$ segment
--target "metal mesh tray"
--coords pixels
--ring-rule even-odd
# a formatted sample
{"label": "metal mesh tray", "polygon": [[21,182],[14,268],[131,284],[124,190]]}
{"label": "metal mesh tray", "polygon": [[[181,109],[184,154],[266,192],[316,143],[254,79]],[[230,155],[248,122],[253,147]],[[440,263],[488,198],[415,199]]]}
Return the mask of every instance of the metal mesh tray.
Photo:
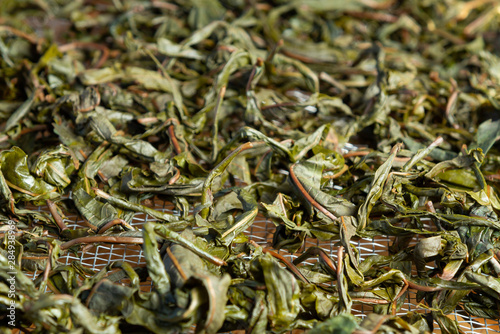
{"label": "metal mesh tray", "polygon": [[[77,260],[84,266],[97,272],[113,261],[123,261],[135,266],[145,265],[146,261],[140,245],[104,244],[92,245],[81,248],[76,255],[70,252],[63,254],[58,261],[62,264],[69,264]],[[458,309],[448,316],[457,320],[460,328],[465,333],[500,333],[500,321],[469,316],[465,311]],[[252,226],[245,232],[251,240],[264,247],[270,247],[275,227],[273,223],[264,217],[259,215],[255,220]],[[361,239],[355,242],[350,242],[358,249],[361,258],[371,255],[387,255],[389,246],[394,239],[382,236],[371,239]],[[337,259],[337,248],[334,241],[322,242],[316,239],[306,238],[302,251],[312,246],[322,247],[333,259]],[[409,289],[404,305],[397,314],[404,315],[409,311],[426,312],[425,308],[419,305],[416,299],[416,291]],[[137,213],[130,224],[140,230],[144,223],[158,220],[146,214]],[[86,227],[82,219],[76,214],[71,214],[64,220],[68,227],[73,229]],[[176,214],[172,204],[158,199],[153,199],[153,208],[160,211]],[[372,306],[354,303],[352,311],[354,315],[362,318],[372,311]],[[151,291],[152,283],[149,277],[147,281],[141,283],[141,291]],[[292,261],[299,256],[285,251],[277,251],[283,256]],[[35,278],[42,273],[38,272],[26,273],[30,277]],[[39,211],[48,211],[47,207],[38,207]],[[316,259],[310,259],[304,263],[313,264]],[[439,328],[435,322],[435,332],[440,333]],[[414,239],[413,243],[419,241]],[[51,293],[50,289],[46,293]]]}

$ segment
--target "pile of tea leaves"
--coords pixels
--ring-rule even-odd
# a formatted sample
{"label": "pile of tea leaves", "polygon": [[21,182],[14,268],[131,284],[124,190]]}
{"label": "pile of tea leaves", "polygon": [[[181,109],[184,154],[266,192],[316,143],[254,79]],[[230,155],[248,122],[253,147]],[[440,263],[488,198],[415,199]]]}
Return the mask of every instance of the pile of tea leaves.
{"label": "pile of tea leaves", "polygon": [[[295,329],[311,329],[310,333],[431,333],[437,325],[443,333],[461,333],[452,313],[461,309],[471,317],[500,319],[500,183],[500,4],[496,1],[305,0],[301,1],[219,0],[1,0],[0,9],[0,329],[16,328],[29,333],[133,333],[226,332],[242,329],[249,333],[280,333]],[[78,262],[62,265],[58,258],[92,244],[142,244],[147,266],[135,266],[123,261],[111,262],[98,273]],[[272,243],[260,247],[245,232],[262,215],[276,225]],[[376,237],[392,238],[385,255],[364,255],[351,242]],[[173,204],[179,214],[168,213],[146,204],[156,198]],[[418,309],[407,313],[401,311],[410,290],[417,292]],[[77,213],[88,227],[68,229],[64,216]],[[318,247],[305,247],[305,239],[331,242],[335,256]],[[351,313],[359,303],[373,305],[373,312],[360,319]],[[154,218],[138,230],[131,222],[138,212]],[[150,278],[153,290],[141,292],[141,283]],[[297,256],[292,263],[281,255],[289,251]],[[26,273],[39,272],[33,280]]]}

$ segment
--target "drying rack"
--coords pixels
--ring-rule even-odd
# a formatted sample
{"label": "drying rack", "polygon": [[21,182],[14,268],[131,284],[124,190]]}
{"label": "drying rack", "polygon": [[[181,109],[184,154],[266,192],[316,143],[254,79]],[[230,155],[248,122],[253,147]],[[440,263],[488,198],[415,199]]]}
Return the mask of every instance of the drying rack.
{"label": "drying rack", "polygon": [[[58,259],[59,263],[67,265],[77,260],[84,266],[97,272],[110,263],[116,261],[122,261],[134,266],[146,265],[144,254],[140,245],[122,244],[99,244],[81,248],[76,255],[70,252],[65,253]],[[460,328],[465,334],[478,333],[484,333],[489,334],[500,333],[500,321],[471,317],[464,311],[457,308],[454,313],[447,315],[457,320]],[[252,240],[263,247],[270,247],[275,229],[274,223],[259,214],[253,223],[244,233]],[[361,259],[370,255],[387,255],[389,246],[393,240],[392,237],[379,236],[371,239],[362,239],[350,242],[358,249]],[[306,237],[302,250],[313,246],[322,247],[335,261],[337,257],[337,248],[334,241],[322,241]],[[425,308],[419,305],[416,300],[416,291],[409,289],[405,302],[397,314],[403,315],[410,311],[426,312]],[[178,214],[171,203],[155,198],[153,198],[151,207],[159,211]],[[138,213],[132,219],[131,225],[140,230],[146,222],[158,221],[157,219],[146,214]],[[64,221],[69,229],[83,228],[87,227],[77,214],[68,214]],[[353,315],[363,318],[372,311],[372,306],[354,303],[352,310]],[[152,282],[149,277],[145,282],[141,282],[141,291],[150,291],[152,287]],[[280,254],[291,261],[299,256],[280,250]],[[41,270],[26,274],[34,279],[41,274]],[[48,208],[39,206],[36,210],[48,212]],[[438,325],[434,323],[435,333],[440,333]],[[316,259],[310,259],[304,263],[313,264]],[[413,244],[419,240],[413,240]],[[46,293],[50,293],[49,289]]]}

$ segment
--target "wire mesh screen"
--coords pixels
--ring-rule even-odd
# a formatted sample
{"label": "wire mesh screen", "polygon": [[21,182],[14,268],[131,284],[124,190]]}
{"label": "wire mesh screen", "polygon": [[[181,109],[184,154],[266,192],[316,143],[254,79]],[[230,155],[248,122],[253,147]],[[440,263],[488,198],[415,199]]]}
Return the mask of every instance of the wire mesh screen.
{"label": "wire mesh screen", "polygon": [[[113,261],[123,261],[135,266],[146,266],[146,261],[140,245],[105,244],[83,246],[76,254],[68,252],[59,257],[59,263],[68,265],[77,260],[84,266],[97,272]],[[463,309],[457,309],[448,316],[455,319],[464,333],[500,333],[500,325],[498,321],[475,317],[470,317]],[[251,240],[264,247],[271,247],[275,226],[271,221],[259,215],[251,226],[244,232]],[[380,236],[372,239],[361,239],[350,242],[359,250],[361,260],[370,255],[386,255],[393,238]],[[322,241],[315,239],[307,238],[299,252],[314,246],[323,248],[333,259],[337,261],[337,247],[334,241]],[[417,294],[415,290],[409,289],[404,304],[397,314],[403,315],[411,311],[426,312],[426,308],[417,301]],[[141,213],[135,215],[130,224],[140,230],[145,222],[156,221],[156,219],[146,214]],[[354,303],[352,311],[354,315],[363,318],[369,313],[374,309],[369,305],[361,303]],[[160,211],[176,214],[177,213],[170,203],[155,199],[152,204],[153,208]],[[82,219],[76,215],[68,215],[65,221],[68,227],[73,229],[86,227]],[[150,291],[153,286],[149,277],[146,281],[141,282],[141,291]],[[291,261],[299,256],[285,251],[278,251],[281,255]],[[41,272],[29,273],[34,280]],[[305,264],[314,264],[315,259],[309,259]],[[38,210],[44,211],[47,209],[42,207]],[[419,240],[413,240],[413,245]],[[439,328],[435,322],[435,328]],[[434,332],[440,333],[439,329]],[[431,228],[430,224],[426,227]]]}

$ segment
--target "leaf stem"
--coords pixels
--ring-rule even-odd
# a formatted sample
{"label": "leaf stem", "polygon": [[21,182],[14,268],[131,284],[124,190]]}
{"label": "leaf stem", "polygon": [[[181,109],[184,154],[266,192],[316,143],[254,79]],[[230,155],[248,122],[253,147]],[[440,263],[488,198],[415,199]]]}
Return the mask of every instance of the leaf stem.
{"label": "leaf stem", "polygon": [[[209,205],[211,201],[210,197],[211,189],[212,184],[215,178],[223,173],[227,167],[236,156],[243,151],[253,148],[257,144],[253,142],[248,142],[241,145],[236,149],[234,150],[211,171],[205,180],[202,193],[201,200],[201,205]],[[200,214],[203,219],[207,219],[210,209],[208,206],[201,210]]]}
{"label": "leaf stem", "polygon": [[64,243],[60,245],[61,250],[67,249],[75,245],[80,244],[85,244],[96,243],[103,242],[101,243],[135,244],[143,244],[143,237],[128,237],[122,236],[124,237],[108,236],[89,236],[87,237],[83,237],[74,239]]}
{"label": "leaf stem", "polygon": [[254,247],[258,248],[262,248],[262,253],[267,253],[284,263],[286,267],[290,270],[300,279],[304,282],[306,283],[310,283],[308,279],[300,272],[296,266],[281,255],[269,249],[264,248],[257,244],[254,240],[250,240],[249,243],[253,245]]}
{"label": "leaf stem", "polygon": [[58,211],[57,210],[57,205],[53,202],[50,200],[46,200],[47,205],[50,212],[53,217],[56,224],[59,228],[60,228],[61,232],[67,229],[68,229],[67,225],[65,224]]}
{"label": "leaf stem", "polygon": [[293,182],[304,197],[309,202],[317,209],[328,217],[332,220],[334,221],[338,218],[317,202],[312,197],[306,190],[303,186],[300,181],[297,177],[294,171],[294,168],[296,164],[293,164],[289,169],[290,176]]}

